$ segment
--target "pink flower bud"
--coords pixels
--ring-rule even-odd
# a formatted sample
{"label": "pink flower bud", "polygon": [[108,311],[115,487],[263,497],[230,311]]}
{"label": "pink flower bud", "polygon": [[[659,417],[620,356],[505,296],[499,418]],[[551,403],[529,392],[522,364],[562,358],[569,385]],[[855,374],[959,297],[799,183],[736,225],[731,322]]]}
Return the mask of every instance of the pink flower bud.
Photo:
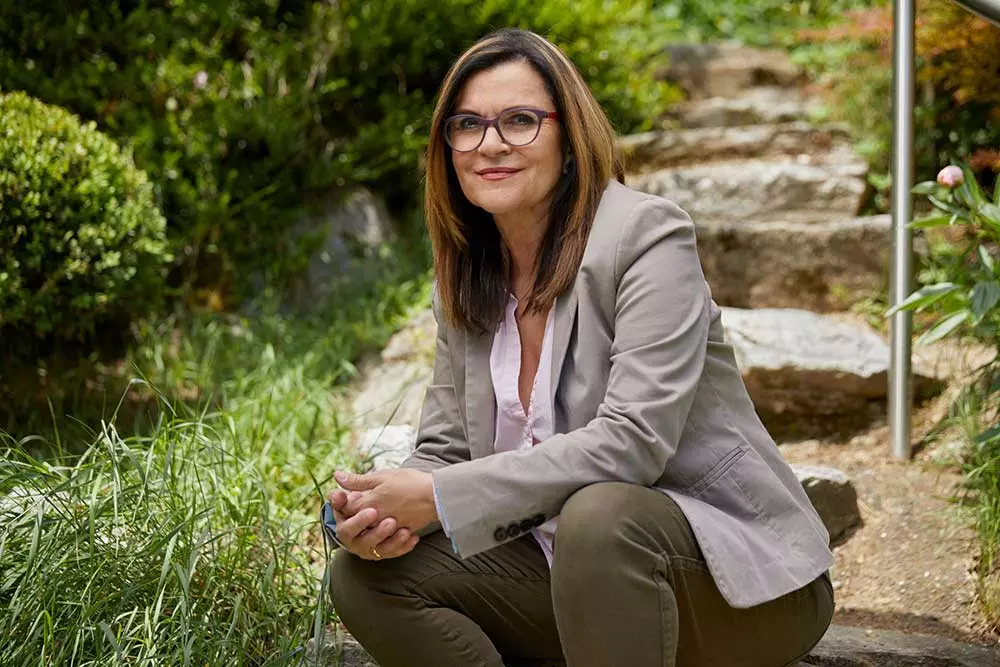
{"label": "pink flower bud", "polygon": [[200,71],[194,76],[193,84],[196,89],[203,89],[207,85],[208,79],[208,74],[204,71]]}
{"label": "pink flower bud", "polygon": [[937,182],[942,186],[949,188],[953,188],[964,183],[964,174],[960,167],[953,166],[947,166],[940,170],[937,176]]}

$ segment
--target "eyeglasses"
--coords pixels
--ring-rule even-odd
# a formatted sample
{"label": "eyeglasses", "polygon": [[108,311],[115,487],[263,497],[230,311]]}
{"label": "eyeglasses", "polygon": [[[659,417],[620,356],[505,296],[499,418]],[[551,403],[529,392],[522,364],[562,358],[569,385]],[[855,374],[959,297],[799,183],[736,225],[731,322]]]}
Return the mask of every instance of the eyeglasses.
{"label": "eyeglasses", "polygon": [[446,143],[454,150],[460,152],[470,152],[479,148],[485,138],[488,127],[494,127],[502,141],[511,146],[520,147],[532,143],[539,135],[542,121],[547,118],[558,120],[559,116],[557,112],[551,112],[529,107],[515,107],[503,111],[496,117],[491,119],[472,114],[460,114],[447,118],[444,125],[444,135]]}

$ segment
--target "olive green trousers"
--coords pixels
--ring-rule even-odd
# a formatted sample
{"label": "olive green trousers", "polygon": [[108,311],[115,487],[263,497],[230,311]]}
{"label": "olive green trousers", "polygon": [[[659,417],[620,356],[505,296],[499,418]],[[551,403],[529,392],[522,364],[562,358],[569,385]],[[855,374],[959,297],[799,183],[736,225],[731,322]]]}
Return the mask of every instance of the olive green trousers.
{"label": "olive green trousers", "polygon": [[369,562],[340,549],[331,562],[331,595],[339,618],[382,667],[498,667],[515,664],[565,664],[571,667],[781,667],[794,664],[818,642],[829,625],[835,605],[828,574],[778,599],[747,609],[732,609],[718,591],[690,527],[676,503],[660,491],[623,483],[601,483],[582,488],[564,504],[556,537],[554,562],[550,570],[541,550],[529,534],[465,560],[453,553],[449,539],[440,531],[424,537],[413,551],[400,558]]}

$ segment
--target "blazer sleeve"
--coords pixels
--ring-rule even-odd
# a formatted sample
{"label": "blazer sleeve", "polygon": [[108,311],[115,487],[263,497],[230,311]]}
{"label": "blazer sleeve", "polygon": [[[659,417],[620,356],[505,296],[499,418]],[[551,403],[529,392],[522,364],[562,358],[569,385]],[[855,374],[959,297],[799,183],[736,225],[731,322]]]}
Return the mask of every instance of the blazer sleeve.
{"label": "blazer sleeve", "polygon": [[450,535],[461,557],[468,557],[519,536],[527,528],[557,515],[571,494],[589,484],[610,480],[650,486],[661,477],[680,440],[705,363],[712,302],[697,255],[694,226],[686,213],[667,200],[650,196],[625,212],[614,260],[615,300],[611,365],[605,396],[594,418],[586,426],[564,434],[558,434],[528,449],[505,452],[432,471],[442,513],[448,517]]}

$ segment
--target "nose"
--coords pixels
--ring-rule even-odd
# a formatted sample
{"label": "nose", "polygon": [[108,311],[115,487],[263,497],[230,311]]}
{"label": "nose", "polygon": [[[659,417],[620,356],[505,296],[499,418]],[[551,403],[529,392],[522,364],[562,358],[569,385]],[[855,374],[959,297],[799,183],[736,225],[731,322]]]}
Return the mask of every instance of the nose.
{"label": "nose", "polygon": [[496,127],[490,126],[486,128],[486,132],[482,142],[479,147],[478,151],[482,154],[490,156],[499,155],[509,153],[512,148],[502,140]]}

